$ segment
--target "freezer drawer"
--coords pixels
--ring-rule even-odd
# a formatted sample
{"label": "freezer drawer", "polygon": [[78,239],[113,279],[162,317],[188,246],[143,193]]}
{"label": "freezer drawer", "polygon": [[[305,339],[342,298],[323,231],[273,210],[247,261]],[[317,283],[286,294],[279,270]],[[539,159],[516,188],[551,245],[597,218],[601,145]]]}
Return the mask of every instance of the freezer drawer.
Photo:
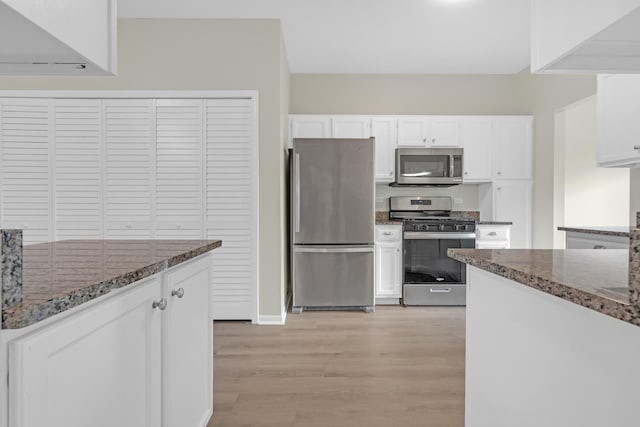
{"label": "freezer drawer", "polygon": [[466,305],[466,285],[462,284],[444,285],[422,284],[403,284],[403,304],[408,305],[450,306],[462,306]]}
{"label": "freezer drawer", "polygon": [[374,307],[374,245],[337,247],[315,246],[294,247],[293,260],[293,308],[300,307]]}

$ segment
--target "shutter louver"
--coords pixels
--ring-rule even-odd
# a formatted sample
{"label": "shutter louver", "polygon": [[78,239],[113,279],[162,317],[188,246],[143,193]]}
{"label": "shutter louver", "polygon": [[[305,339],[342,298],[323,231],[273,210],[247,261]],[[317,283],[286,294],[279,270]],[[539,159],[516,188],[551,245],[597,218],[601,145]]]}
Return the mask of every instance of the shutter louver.
{"label": "shutter louver", "polygon": [[23,239],[25,244],[39,243],[51,240],[51,217],[50,118],[50,102],[45,99],[2,99],[0,106],[0,201],[2,228],[10,228],[23,229]]}
{"label": "shutter louver", "polygon": [[156,101],[156,214],[156,239],[203,239],[202,166],[202,100],[176,100],[162,99]]}
{"label": "shutter louver", "polygon": [[54,101],[54,124],[55,176],[54,197],[57,240],[76,239],[102,239],[102,191],[101,164],[102,152],[101,148],[102,132],[101,120],[102,110],[100,100],[60,99]]}
{"label": "shutter louver", "polygon": [[255,153],[256,153],[253,102],[246,99],[214,99],[205,101],[206,109],[206,238],[223,240],[223,246],[214,252],[213,287],[212,296],[214,319],[252,319],[255,311],[255,292],[257,280],[257,239],[256,215],[257,209],[257,191],[255,182],[257,171]]}
{"label": "shutter louver", "polygon": [[116,99],[104,101],[105,150],[105,185],[104,198],[105,220],[105,239],[150,239],[153,235],[154,187],[153,183],[155,148],[152,114],[152,101],[141,99]]}

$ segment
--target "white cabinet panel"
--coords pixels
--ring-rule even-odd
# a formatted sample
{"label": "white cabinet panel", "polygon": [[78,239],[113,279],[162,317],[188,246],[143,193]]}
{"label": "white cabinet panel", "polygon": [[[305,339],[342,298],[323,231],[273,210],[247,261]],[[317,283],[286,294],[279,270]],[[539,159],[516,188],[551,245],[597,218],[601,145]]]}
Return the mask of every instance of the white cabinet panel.
{"label": "white cabinet panel", "polygon": [[166,312],[166,336],[163,385],[163,393],[166,427],[205,427],[212,415],[213,393],[213,323],[209,309],[210,305],[209,290],[211,264],[205,260],[192,262],[167,273],[167,286],[166,297],[169,302]]}
{"label": "white cabinet panel", "polygon": [[495,119],[494,124],[494,145],[493,150],[495,179],[533,179],[532,162],[533,151],[532,132],[532,117],[500,117]]}
{"label": "white cabinet panel", "polygon": [[203,100],[194,100],[161,99],[156,102],[156,238],[163,239],[179,238],[186,239],[199,239],[203,237],[203,187],[202,174],[203,152]]}
{"label": "white cabinet panel", "polygon": [[2,227],[24,229],[23,236],[25,244],[37,243],[51,240],[51,177],[50,128],[51,114],[48,100],[36,99],[2,99],[0,104],[0,216]]}
{"label": "white cabinet panel", "polygon": [[102,106],[100,100],[90,99],[57,99],[53,101],[54,186],[54,208],[56,240],[71,239],[101,239],[103,235],[102,172]]}
{"label": "white cabinet panel", "polygon": [[290,118],[290,147],[292,147],[293,138],[330,138],[332,133],[331,128],[331,120],[330,116],[314,115],[299,115],[301,116],[292,115]]}
{"label": "white cabinet panel", "polygon": [[160,298],[162,289],[159,278],[154,278],[103,303],[79,312],[51,326],[42,328],[10,342],[10,425],[16,427],[84,427],[88,426],[105,427],[117,426],[156,427],[161,425],[161,310],[152,308],[152,302]]}
{"label": "white cabinet panel", "polygon": [[255,135],[255,108],[250,100],[236,99],[206,100],[206,137],[205,141],[206,159],[206,193],[205,238],[223,239],[223,246],[215,251],[214,256],[215,268],[213,272],[212,303],[216,319],[255,319],[257,308],[257,298],[255,294],[257,287],[257,165],[257,151]]}
{"label": "white cabinet panel", "polygon": [[426,145],[436,147],[462,147],[462,142],[460,136],[460,121],[458,117],[433,116],[431,119],[431,133]]}
{"label": "white cabinet panel", "polygon": [[399,299],[402,293],[402,225],[379,225],[375,227],[376,231],[375,253],[375,275],[376,297],[376,304],[387,302],[399,303]]}
{"label": "white cabinet panel", "polygon": [[598,79],[598,91],[597,95],[598,111],[598,132],[597,161],[600,166],[621,166],[632,167],[640,164],[640,75],[600,75]]}
{"label": "white cabinet panel", "polygon": [[132,239],[148,239],[153,237],[154,196],[155,144],[155,133],[153,117],[153,101],[149,99],[110,99],[104,101],[104,154],[104,213],[105,217],[104,232],[105,238]]}
{"label": "white cabinet panel", "polygon": [[487,182],[492,180],[493,157],[492,152],[493,128],[493,119],[490,117],[467,117],[462,120],[462,137],[464,152],[464,181]]}
{"label": "white cabinet panel", "polygon": [[404,116],[398,118],[398,128],[397,143],[398,147],[423,147],[427,145],[427,139],[430,133],[430,120],[425,116]]}
{"label": "white cabinet panel", "polygon": [[397,121],[391,117],[373,117],[371,123],[372,135],[375,139],[375,178],[376,182],[392,182],[395,178],[395,160],[396,138],[396,131]]}
{"label": "white cabinet panel", "polygon": [[369,138],[371,135],[371,120],[369,117],[359,116],[347,116],[343,117],[334,117],[332,120],[332,138]]}
{"label": "white cabinet panel", "polygon": [[511,248],[519,249],[522,248],[531,248],[532,242],[532,183],[529,181],[496,181],[494,185],[495,195],[495,221],[505,221],[513,223],[511,231]]}

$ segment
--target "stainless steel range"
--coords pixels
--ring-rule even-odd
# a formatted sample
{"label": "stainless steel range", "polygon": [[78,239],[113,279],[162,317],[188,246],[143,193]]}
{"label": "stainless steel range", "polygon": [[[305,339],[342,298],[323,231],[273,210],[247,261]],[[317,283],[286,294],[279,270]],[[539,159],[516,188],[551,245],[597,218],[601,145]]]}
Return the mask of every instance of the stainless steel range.
{"label": "stainless steel range", "polygon": [[465,305],[466,297],[466,265],[447,256],[447,248],[475,248],[475,220],[451,216],[452,202],[450,197],[416,197],[390,197],[390,218],[403,220],[403,305]]}

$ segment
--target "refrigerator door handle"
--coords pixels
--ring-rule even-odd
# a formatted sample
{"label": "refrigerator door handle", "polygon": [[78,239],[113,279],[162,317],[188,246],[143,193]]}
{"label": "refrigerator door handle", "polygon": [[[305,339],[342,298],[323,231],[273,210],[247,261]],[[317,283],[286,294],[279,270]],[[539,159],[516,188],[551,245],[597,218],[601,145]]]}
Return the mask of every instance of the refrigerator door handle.
{"label": "refrigerator door handle", "polygon": [[370,253],[374,252],[373,246],[369,246],[365,247],[346,247],[330,248],[322,247],[324,248],[314,247],[295,247],[293,252],[304,253]]}
{"label": "refrigerator door handle", "polygon": [[300,153],[295,153],[294,163],[295,173],[295,195],[296,199],[294,217],[295,225],[294,229],[296,233],[300,232],[300,171]]}

